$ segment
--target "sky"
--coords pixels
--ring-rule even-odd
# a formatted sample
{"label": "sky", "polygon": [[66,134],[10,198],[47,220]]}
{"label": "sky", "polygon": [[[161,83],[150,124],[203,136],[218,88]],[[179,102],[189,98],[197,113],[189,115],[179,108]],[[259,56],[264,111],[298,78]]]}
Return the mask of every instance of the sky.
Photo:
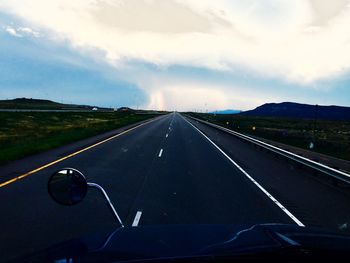
{"label": "sky", "polygon": [[0,99],[23,97],[49,99],[60,102],[86,104],[111,107],[129,106],[135,108],[187,111],[211,111],[225,109],[249,110],[265,103],[289,101],[312,104],[350,106],[350,1],[344,0],[190,0],[0,0]]}

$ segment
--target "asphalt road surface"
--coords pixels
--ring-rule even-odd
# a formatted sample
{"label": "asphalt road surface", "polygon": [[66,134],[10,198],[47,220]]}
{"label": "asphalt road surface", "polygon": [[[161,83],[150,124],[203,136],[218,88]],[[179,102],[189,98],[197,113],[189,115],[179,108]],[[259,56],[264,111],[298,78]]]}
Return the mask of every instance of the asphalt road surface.
{"label": "asphalt road surface", "polygon": [[[100,193],[91,188],[83,202],[73,207],[62,206],[52,201],[47,192],[47,180],[53,172],[64,167],[73,167],[83,172],[89,182],[96,182],[105,188],[125,225],[134,226],[169,224],[234,224],[283,223],[325,227],[341,231],[349,232],[348,225],[350,221],[349,190],[333,186],[315,177],[308,171],[298,168],[293,164],[243,142],[229,134],[185,118],[177,113],[172,113],[142,124],[114,138],[16,181],[8,184],[1,184],[0,191],[0,260],[40,250],[59,242],[84,235],[112,230],[118,226]],[[28,158],[0,168],[0,178],[9,178],[24,166],[29,171],[47,163]],[[61,158],[72,152],[70,148],[62,153]]]}

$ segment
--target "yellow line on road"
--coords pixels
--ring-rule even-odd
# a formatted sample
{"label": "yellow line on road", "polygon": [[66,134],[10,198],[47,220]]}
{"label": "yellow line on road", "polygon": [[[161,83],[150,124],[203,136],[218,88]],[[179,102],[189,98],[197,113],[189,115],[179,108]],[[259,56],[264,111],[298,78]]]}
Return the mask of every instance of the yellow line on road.
{"label": "yellow line on road", "polygon": [[0,184],[0,188],[1,188],[14,182],[24,178],[35,173],[53,165],[63,161],[67,159],[77,155],[88,150],[106,142],[107,142],[128,132],[133,130],[144,125],[153,121],[157,120],[159,118],[156,118],[140,124],[134,127],[124,131],[120,133],[110,137],[92,145],[75,152],[47,164],[33,170],[9,180],[4,182]]}

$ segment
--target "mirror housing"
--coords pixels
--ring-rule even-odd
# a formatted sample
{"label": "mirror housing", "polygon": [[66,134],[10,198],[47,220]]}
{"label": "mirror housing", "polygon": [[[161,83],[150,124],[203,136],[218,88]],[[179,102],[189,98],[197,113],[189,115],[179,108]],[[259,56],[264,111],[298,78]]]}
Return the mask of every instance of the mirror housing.
{"label": "mirror housing", "polygon": [[62,205],[71,206],[76,204],[82,201],[85,197],[87,193],[88,185],[84,175],[79,171],[75,169],[71,168],[64,168],[54,173],[50,178],[48,182],[48,191],[53,200]]}
{"label": "mirror housing", "polygon": [[95,183],[91,183],[87,182],[85,176],[79,171],[75,169],[71,168],[65,168],[56,172],[49,178],[48,185],[48,192],[52,199],[58,203],[63,205],[70,206],[74,205],[82,201],[86,197],[88,187],[96,189],[102,194],[113,214],[116,220],[120,223],[121,227],[125,227],[107,194],[103,188],[99,185]]}

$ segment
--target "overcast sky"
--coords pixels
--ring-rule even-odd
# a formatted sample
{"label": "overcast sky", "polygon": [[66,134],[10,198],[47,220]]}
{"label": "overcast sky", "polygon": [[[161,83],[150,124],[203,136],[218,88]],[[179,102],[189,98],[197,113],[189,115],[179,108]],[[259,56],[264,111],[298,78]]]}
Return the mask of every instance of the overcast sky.
{"label": "overcast sky", "polygon": [[20,97],[46,98],[58,101],[118,107],[123,106],[171,110],[185,110],[250,109],[267,102],[293,101],[302,103],[350,106],[350,1],[344,0],[135,0],[0,0],[0,99]]}

